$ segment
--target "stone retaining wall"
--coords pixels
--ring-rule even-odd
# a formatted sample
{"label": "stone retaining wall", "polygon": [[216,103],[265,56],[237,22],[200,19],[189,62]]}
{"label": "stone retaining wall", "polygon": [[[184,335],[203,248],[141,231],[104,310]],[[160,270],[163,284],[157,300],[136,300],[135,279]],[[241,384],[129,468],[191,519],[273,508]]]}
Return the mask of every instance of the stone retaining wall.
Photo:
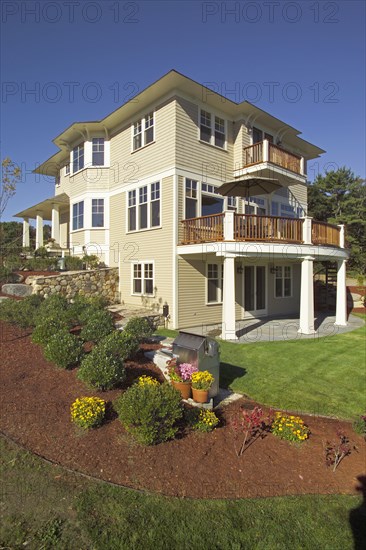
{"label": "stone retaining wall", "polygon": [[59,293],[69,299],[73,299],[78,293],[87,297],[98,296],[105,297],[109,303],[115,303],[119,302],[118,282],[118,268],[107,268],[87,271],[67,272],[56,275],[44,276],[32,276],[27,278],[26,283],[32,286],[32,293],[47,297],[53,294]]}

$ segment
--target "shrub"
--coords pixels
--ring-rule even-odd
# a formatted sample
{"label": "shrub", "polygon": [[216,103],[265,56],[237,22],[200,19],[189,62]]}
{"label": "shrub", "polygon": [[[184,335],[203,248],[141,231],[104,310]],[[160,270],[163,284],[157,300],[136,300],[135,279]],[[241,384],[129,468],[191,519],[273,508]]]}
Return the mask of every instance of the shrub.
{"label": "shrub", "polygon": [[144,339],[149,338],[153,334],[154,330],[151,324],[147,318],[141,317],[131,317],[124,327],[124,331],[129,334],[133,337],[139,339],[140,341]]}
{"label": "shrub", "polygon": [[199,409],[195,408],[187,411],[186,415],[186,419],[188,424],[192,429],[197,430],[203,432],[210,432],[219,424],[219,420],[215,413],[211,411],[203,409]]}
{"label": "shrub", "polygon": [[96,255],[87,255],[87,254],[83,256],[82,261],[82,262],[86,264],[89,269],[95,269],[99,266],[100,260],[99,262],[99,257]]}
{"label": "shrub", "polygon": [[366,439],[366,414],[358,416],[354,421],[353,424],[353,428],[355,432],[361,435]]}
{"label": "shrub", "polygon": [[108,312],[104,310],[94,311],[88,316],[89,310],[85,310],[82,316],[84,324],[85,323],[81,331],[80,336],[84,341],[89,341],[98,342],[113,331],[115,329],[112,315]]}
{"label": "shrub", "polygon": [[47,360],[52,362],[58,367],[66,369],[79,362],[83,355],[83,344],[77,337],[66,331],[60,331],[52,336],[47,343],[44,350],[44,355]]}
{"label": "shrub", "polygon": [[40,246],[40,247],[36,249],[34,253],[35,257],[46,258],[48,257],[48,251],[44,246]]}
{"label": "shrub", "polygon": [[10,299],[3,301],[0,305],[0,319],[6,322],[17,325],[23,328],[33,327],[36,323],[36,319],[40,303],[42,302],[42,297],[35,295],[27,297],[20,301]]}
{"label": "shrub", "polygon": [[81,270],[83,266],[83,262],[81,258],[74,256],[66,256],[65,259],[65,266],[66,270]]}
{"label": "shrub", "polygon": [[107,351],[114,355],[120,357],[124,361],[136,354],[139,348],[139,344],[138,340],[130,336],[129,334],[119,330],[114,330],[100,341],[99,345],[104,347],[106,351]]}
{"label": "shrub", "polygon": [[97,345],[82,361],[77,376],[81,380],[92,388],[99,389],[103,391],[111,389],[121,383],[125,378],[125,371],[123,361],[109,352],[102,346]]}
{"label": "shrub", "polygon": [[70,406],[71,419],[76,425],[84,429],[95,427],[102,423],[105,415],[106,404],[104,400],[96,397],[82,397],[76,399],[74,403]]}
{"label": "shrub", "polygon": [[169,384],[165,383],[160,385],[144,384],[136,384],[131,387],[114,402],[114,406],[122,423],[127,431],[140,443],[146,445],[151,445],[158,444],[174,437],[177,431],[176,422],[182,417],[183,411],[181,405],[181,394]]}
{"label": "shrub", "polygon": [[275,418],[272,424],[271,430],[273,434],[283,439],[296,442],[301,442],[305,440],[309,437],[310,431],[301,418],[296,416],[284,414],[280,412],[275,412]]}
{"label": "shrub", "polygon": [[40,322],[38,322],[31,336],[32,342],[44,346],[48,343],[51,338],[52,337],[61,331],[64,332],[68,331],[70,325],[64,318],[60,317],[61,318],[45,318]]}
{"label": "shrub", "polygon": [[55,271],[57,267],[57,263],[58,261],[56,257],[49,257],[51,258],[43,257],[36,257],[26,260],[25,264],[24,264],[26,268],[32,271]]}
{"label": "shrub", "polygon": [[59,294],[53,294],[43,301],[39,309],[39,319],[47,317],[58,317],[59,314],[64,312],[68,309],[68,304],[67,299],[63,296]]}
{"label": "shrub", "polygon": [[88,318],[97,312],[103,310],[106,304],[106,300],[101,297],[86,297],[82,295],[78,294],[73,301],[69,306],[70,314],[74,321],[78,324],[83,324],[87,322]]}

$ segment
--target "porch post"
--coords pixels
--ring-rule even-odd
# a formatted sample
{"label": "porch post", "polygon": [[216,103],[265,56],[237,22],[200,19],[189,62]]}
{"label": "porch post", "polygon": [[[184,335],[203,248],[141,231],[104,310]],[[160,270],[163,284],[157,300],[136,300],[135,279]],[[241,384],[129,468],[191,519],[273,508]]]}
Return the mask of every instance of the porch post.
{"label": "porch post", "polygon": [[304,244],[312,244],[312,219],[314,218],[305,215],[304,220],[302,227],[302,239]]}
{"label": "porch post", "polygon": [[36,249],[43,246],[44,243],[43,238],[43,214],[41,211],[37,211],[36,216]]}
{"label": "porch post", "polygon": [[346,260],[337,260],[337,273],[336,308],[336,315],[335,326],[347,326],[347,301],[346,278]]}
{"label": "porch post", "polygon": [[269,160],[269,141],[266,139],[264,139],[263,142],[263,162],[268,162]]}
{"label": "porch post", "polygon": [[23,248],[29,248],[30,244],[30,240],[29,223],[29,219],[28,217],[24,217],[23,220],[23,231],[22,244]]}
{"label": "porch post", "polygon": [[238,339],[236,333],[235,310],[235,256],[224,256],[223,296],[222,315],[222,331],[221,338],[225,340],[234,340]]}
{"label": "porch post", "polygon": [[60,242],[60,224],[59,205],[57,204],[52,204],[52,220],[51,233],[51,237],[56,240],[55,241],[58,245]]}
{"label": "porch post", "polygon": [[235,215],[233,211],[227,210],[225,211],[224,212],[224,224],[223,222],[224,241],[233,241],[234,239],[234,233]]}
{"label": "porch post", "polygon": [[302,334],[315,334],[314,325],[314,303],[313,280],[313,265],[314,257],[307,256],[302,260],[301,269],[301,278],[300,301],[300,311],[299,328],[298,332]]}

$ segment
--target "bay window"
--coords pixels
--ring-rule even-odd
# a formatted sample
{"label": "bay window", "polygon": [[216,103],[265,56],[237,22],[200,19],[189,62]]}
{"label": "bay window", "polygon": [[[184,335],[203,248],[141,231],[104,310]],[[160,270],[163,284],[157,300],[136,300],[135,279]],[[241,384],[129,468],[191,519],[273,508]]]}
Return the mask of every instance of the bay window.
{"label": "bay window", "polygon": [[92,141],[92,165],[95,166],[103,166],[104,164],[104,138],[93,138]]}
{"label": "bay window", "polygon": [[104,199],[92,199],[92,227],[104,227]]}
{"label": "bay window", "polygon": [[80,201],[80,202],[74,204],[73,207],[73,221],[72,226],[73,230],[83,229],[84,225],[84,201]]}
{"label": "bay window", "polygon": [[84,143],[82,143],[74,148],[73,151],[73,173],[74,173],[84,168]]}

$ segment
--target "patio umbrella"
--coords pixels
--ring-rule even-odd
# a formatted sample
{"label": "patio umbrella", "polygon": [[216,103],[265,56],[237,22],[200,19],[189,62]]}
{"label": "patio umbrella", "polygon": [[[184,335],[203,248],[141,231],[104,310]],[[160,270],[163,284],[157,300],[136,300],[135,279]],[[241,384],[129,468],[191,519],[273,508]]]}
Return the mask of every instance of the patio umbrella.
{"label": "patio umbrella", "polygon": [[277,179],[266,178],[262,177],[254,177],[227,182],[222,185],[217,189],[219,193],[224,196],[234,196],[243,197],[247,199],[252,196],[267,194],[282,188],[282,186]]}

